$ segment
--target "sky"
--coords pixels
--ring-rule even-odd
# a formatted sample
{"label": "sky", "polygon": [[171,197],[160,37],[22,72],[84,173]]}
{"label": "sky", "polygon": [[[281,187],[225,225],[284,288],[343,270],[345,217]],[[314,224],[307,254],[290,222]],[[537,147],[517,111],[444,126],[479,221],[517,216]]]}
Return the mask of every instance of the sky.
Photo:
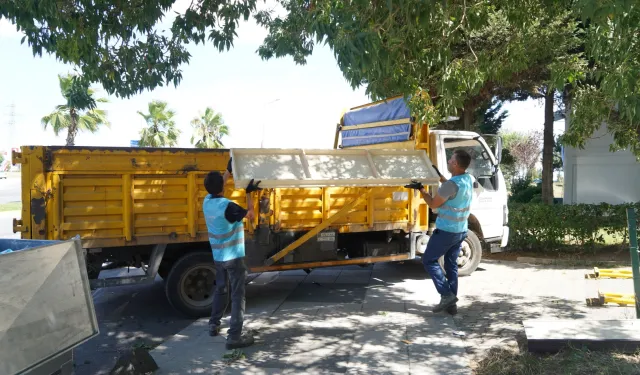
{"label": "sky", "polygon": [[[238,36],[231,50],[220,53],[210,44],[188,47],[192,57],[189,65],[183,65],[183,80],[177,88],[170,86],[144,92],[128,99],[109,96],[97,85],[98,96],[107,98],[109,103],[100,105],[107,113],[111,126],[94,134],[80,133],[76,138],[76,145],[91,146],[129,146],[131,140],[137,140],[145,123],[138,111],[147,112],[148,104],[151,100],[164,100],[176,112],[175,121],[182,133],[179,139],[179,147],[191,147],[190,140],[192,132],[190,121],[204,111],[207,106],[220,113],[230,130],[230,135],[221,139],[226,147],[260,147],[262,142],[268,148],[332,148],[336,126],[343,110],[370,102],[363,87],[353,90],[344,78],[328,46],[318,45],[305,66],[296,65],[290,57],[262,61],[256,51],[267,32],[250,20],[242,23],[238,31]],[[0,132],[0,151],[23,145],[64,145],[67,133],[55,136],[50,128],[43,132],[40,119],[62,102],[57,75],[73,72],[73,67],[58,62],[52,54],[34,58],[30,46],[19,44],[22,36],[8,20],[0,19]],[[542,129],[544,115],[542,102],[528,101],[507,103],[502,107],[510,113],[502,129],[521,132]],[[173,10],[182,11],[189,2],[178,0]],[[561,133],[564,127],[563,120],[555,123],[555,133]],[[163,23],[169,25],[172,19],[165,19]]]}

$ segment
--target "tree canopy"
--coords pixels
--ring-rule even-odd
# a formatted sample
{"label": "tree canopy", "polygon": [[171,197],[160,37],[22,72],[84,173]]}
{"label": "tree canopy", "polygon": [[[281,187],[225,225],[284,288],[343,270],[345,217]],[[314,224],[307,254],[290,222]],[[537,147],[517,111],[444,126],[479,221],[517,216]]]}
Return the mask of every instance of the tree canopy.
{"label": "tree canopy", "polygon": [[504,122],[509,115],[508,111],[502,109],[503,103],[495,98],[490,101],[487,101],[477,109],[475,114],[476,118],[476,122],[479,133],[484,134],[497,134],[501,129]]}
{"label": "tree canopy", "polygon": [[[607,122],[615,140],[614,148],[629,147],[639,155],[640,94],[637,88],[640,77],[640,8],[634,0],[523,0],[499,0],[490,2],[475,0],[428,1],[420,0],[276,0],[286,10],[279,16],[269,11],[256,11],[256,0],[194,0],[185,12],[177,15],[165,34],[157,26],[176,0],[122,2],[118,0],[26,1],[0,0],[0,14],[16,24],[35,54],[50,52],[62,61],[77,65],[88,81],[101,83],[108,93],[126,97],[147,89],[169,84],[178,85],[182,77],[180,68],[191,59],[185,45],[208,41],[221,51],[231,48],[240,20],[246,20],[253,14],[258,23],[268,28],[269,34],[257,52],[264,58],[289,56],[302,65],[317,43],[327,43],[333,51],[339,67],[352,86],[365,85],[373,100],[398,94],[411,96],[411,105],[420,118],[431,123],[496,95],[530,89],[526,85],[544,83],[562,90],[568,83],[571,100],[569,109],[572,126],[563,142],[581,147],[603,120]],[[572,40],[580,37],[580,48],[574,49]]]}

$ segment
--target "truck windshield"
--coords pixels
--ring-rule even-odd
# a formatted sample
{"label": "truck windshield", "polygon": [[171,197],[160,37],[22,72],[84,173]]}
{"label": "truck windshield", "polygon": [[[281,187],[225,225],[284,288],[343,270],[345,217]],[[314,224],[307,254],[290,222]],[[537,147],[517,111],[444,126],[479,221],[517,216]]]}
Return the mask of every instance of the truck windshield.
{"label": "truck windshield", "polygon": [[471,157],[471,162],[467,172],[473,176],[485,189],[492,190],[496,190],[491,180],[494,173],[494,168],[491,159],[484,146],[479,141],[472,139],[448,138],[444,138],[444,146],[447,160],[449,160],[456,149],[462,149],[469,153]]}

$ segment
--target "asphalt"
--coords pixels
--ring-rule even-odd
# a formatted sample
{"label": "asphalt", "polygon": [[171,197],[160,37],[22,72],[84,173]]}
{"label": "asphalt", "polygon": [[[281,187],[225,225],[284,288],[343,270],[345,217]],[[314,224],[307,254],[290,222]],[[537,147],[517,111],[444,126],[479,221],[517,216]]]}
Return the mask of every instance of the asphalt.
{"label": "asphalt", "polygon": [[14,234],[12,229],[13,225],[13,219],[20,217],[21,211],[6,211],[4,212],[0,212],[0,238],[19,238],[19,234]]}
{"label": "asphalt", "polygon": [[8,179],[0,179],[0,204],[20,201],[21,191],[21,181],[18,173],[13,173],[8,173]]}

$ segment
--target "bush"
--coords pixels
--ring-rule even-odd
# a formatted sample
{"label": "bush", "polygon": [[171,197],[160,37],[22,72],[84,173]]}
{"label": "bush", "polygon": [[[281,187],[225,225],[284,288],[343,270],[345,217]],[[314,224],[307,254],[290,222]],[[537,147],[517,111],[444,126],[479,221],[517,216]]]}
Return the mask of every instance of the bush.
{"label": "bush", "polygon": [[541,197],[542,189],[540,185],[531,185],[532,182],[530,178],[522,178],[513,180],[511,184],[511,195],[508,202],[519,203],[528,203],[532,202],[537,203],[541,202]]}
{"label": "bush", "polygon": [[613,205],[607,204],[549,205],[534,203],[509,203],[510,248],[515,249],[560,250],[572,245],[593,248],[597,245],[603,245],[613,241],[627,241],[627,231],[626,208],[631,207],[640,208],[640,204],[633,204]]}

